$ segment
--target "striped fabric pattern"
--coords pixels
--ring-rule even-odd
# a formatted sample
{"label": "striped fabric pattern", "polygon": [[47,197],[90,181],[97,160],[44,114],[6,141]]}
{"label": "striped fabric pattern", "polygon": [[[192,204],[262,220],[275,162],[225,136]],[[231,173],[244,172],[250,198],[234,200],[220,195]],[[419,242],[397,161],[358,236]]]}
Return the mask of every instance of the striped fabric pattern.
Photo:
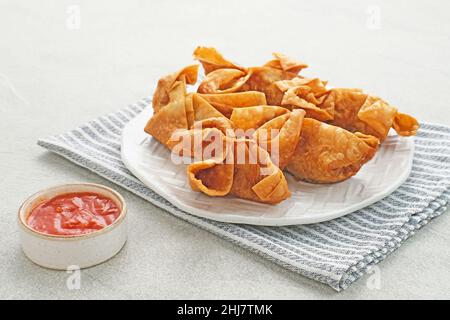
{"label": "striped fabric pattern", "polygon": [[418,230],[432,219],[445,212],[450,195],[450,127],[423,123],[415,141],[416,146],[412,173],[406,182],[389,196],[371,206],[334,220],[317,224],[282,227],[267,227],[231,224],[212,221],[191,215],[177,208],[143,184],[127,170],[121,160],[120,151],[121,132],[126,123],[144,109],[149,103],[148,98],[112,114],[100,117],[80,127],[62,134],[38,140],[39,145],[76,163],[125,188],[176,216],[196,225],[262,256],[288,269],[326,284],[339,291],[344,289],[385,258]]}

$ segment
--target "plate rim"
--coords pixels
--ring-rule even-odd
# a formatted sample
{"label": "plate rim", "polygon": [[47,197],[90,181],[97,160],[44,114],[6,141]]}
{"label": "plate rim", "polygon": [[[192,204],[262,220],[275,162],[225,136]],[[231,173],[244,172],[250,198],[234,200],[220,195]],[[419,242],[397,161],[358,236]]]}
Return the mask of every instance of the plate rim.
{"label": "plate rim", "polygon": [[[138,114],[126,124],[121,133],[121,157],[124,164],[140,181],[154,192],[162,197],[179,209],[189,214],[199,217],[221,222],[229,223],[268,226],[278,226],[303,225],[329,221],[347,215],[379,201],[392,193],[408,179],[412,169],[415,146],[414,139],[411,139],[409,144],[410,148],[409,157],[407,167],[403,172],[397,183],[394,184],[382,192],[380,192],[360,202],[339,210],[335,210],[326,216],[310,217],[271,217],[257,216],[259,217],[249,216],[212,213],[202,209],[197,209],[194,211],[191,207],[186,205],[175,197],[168,195],[165,191],[161,190],[148,179],[134,166],[125,153],[126,148],[124,143],[125,137],[125,133],[131,128],[133,123],[148,115],[150,117],[153,113],[152,105],[146,107]],[[268,207],[273,205],[266,204]]]}

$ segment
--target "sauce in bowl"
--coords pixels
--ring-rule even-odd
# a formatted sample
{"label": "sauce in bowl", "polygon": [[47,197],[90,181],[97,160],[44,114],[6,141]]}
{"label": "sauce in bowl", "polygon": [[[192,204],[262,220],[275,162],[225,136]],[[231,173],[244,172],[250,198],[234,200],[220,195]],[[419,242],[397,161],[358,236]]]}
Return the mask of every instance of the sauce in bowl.
{"label": "sauce in bowl", "polygon": [[104,228],[112,224],[120,215],[121,209],[113,200],[109,198],[96,193],[85,192],[79,193],[69,193],[56,196],[39,204],[32,209],[27,221],[28,226],[38,232],[51,235],[68,236],[72,236],[81,235],[94,232]]}

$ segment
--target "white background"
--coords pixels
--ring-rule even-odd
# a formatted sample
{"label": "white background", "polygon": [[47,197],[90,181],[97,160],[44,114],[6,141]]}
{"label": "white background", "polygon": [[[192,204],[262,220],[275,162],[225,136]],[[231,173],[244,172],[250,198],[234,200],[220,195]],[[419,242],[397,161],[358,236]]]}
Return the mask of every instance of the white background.
{"label": "white background", "polygon": [[[83,180],[112,185],[95,175],[36,146],[36,138],[63,132],[102,114],[116,110],[151,94],[158,78],[192,62],[191,55],[197,45],[216,46],[227,57],[243,65],[258,65],[270,59],[271,52],[279,51],[306,62],[311,66],[303,73],[329,80],[332,86],[359,87],[380,96],[421,121],[437,122],[450,125],[449,99],[450,77],[450,2],[446,1],[132,1],[122,1],[120,5],[109,1],[0,1],[0,294],[0,298],[359,298],[450,298],[450,217],[446,214],[424,228],[379,266],[380,284],[378,289],[370,285],[371,277],[366,276],[342,293],[288,271],[174,217],[120,188],[113,186],[125,196],[130,209],[129,243],[117,257],[100,266],[83,271],[80,290],[67,290],[66,283],[68,274],[39,268],[27,260],[20,251],[16,223],[16,212],[20,204],[29,194],[51,185]],[[80,24],[73,16],[80,9]]]}

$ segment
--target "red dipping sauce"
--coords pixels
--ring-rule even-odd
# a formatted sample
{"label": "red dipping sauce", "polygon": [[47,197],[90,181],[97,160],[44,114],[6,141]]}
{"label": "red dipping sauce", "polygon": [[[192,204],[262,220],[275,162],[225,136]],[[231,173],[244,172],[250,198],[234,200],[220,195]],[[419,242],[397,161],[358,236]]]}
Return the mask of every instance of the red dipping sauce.
{"label": "red dipping sauce", "polygon": [[43,233],[53,235],[81,235],[89,233],[105,228],[114,222],[120,216],[120,208],[112,199],[95,193],[90,193],[84,192],[82,193],[70,193],[57,196],[40,204],[34,208],[28,218],[27,223],[33,230]]}

